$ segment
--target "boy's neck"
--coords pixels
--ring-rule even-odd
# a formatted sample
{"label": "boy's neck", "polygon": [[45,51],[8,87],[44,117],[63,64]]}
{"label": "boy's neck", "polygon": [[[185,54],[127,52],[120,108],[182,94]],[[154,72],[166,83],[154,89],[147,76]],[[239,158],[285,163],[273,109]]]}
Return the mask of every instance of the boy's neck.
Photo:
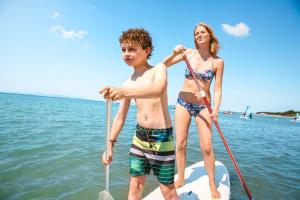
{"label": "boy's neck", "polygon": [[148,62],[135,66],[133,66],[134,70],[134,73],[139,74],[139,73],[143,73],[149,69],[150,67],[151,69],[151,65],[148,64]]}

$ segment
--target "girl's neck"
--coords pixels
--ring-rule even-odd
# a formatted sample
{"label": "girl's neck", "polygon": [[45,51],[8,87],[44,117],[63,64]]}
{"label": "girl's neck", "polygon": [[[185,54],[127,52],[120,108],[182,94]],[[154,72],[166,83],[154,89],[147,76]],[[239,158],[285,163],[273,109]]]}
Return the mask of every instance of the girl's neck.
{"label": "girl's neck", "polygon": [[209,50],[209,48],[203,48],[199,47],[197,50],[198,53],[200,57],[203,61],[205,61],[211,57],[212,56]]}

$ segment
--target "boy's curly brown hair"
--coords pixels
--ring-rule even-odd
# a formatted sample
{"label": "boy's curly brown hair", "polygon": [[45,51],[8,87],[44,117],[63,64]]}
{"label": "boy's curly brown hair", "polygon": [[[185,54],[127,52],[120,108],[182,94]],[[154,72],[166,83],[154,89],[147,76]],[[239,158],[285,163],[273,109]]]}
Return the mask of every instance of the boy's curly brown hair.
{"label": "boy's curly brown hair", "polygon": [[135,42],[141,45],[142,49],[144,49],[144,50],[149,47],[150,47],[150,52],[147,56],[147,60],[148,59],[152,56],[153,47],[152,43],[152,39],[149,33],[149,32],[142,28],[131,28],[126,31],[123,31],[121,36],[119,38],[119,42],[122,43],[131,42]]}

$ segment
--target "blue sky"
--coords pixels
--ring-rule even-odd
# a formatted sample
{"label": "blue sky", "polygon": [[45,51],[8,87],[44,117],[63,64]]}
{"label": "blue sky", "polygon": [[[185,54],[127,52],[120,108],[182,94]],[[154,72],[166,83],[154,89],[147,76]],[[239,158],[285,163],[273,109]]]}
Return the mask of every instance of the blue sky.
{"label": "blue sky", "polygon": [[[175,44],[183,44],[187,47],[193,48],[193,30],[196,24],[202,21],[210,25],[219,39],[221,47],[219,54],[225,61],[225,67],[223,83],[223,95],[221,109],[226,110],[241,111],[250,104],[254,112],[261,111],[285,111],[291,109],[300,110],[300,94],[298,85],[300,74],[300,4],[298,0],[241,1],[163,0],[146,1],[142,0],[107,1],[85,0],[51,0],[46,1],[32,0],[21,1],[15,0],[0,0],[0,91],[5,92],[32,93],[36,94],[59,95],[101,100],[98,90],[105,85],[120,86],[132,72],[132,68],[127,66],[122,60],[118,38],[123,30],[133,27],[143,27],[151,33],[154,45],[154,51],[149,63],[155,65],[171,52]],[[174,104],[183,82],[184,74],[184,62],[169,68],[169,104]]]}

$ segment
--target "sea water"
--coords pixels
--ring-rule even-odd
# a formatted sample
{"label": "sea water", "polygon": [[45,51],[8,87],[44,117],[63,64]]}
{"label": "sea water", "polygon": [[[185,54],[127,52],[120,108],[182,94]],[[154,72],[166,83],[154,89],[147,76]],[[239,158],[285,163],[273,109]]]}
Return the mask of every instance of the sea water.
{"label": "sea water", "polygon": [[[47,200],[53,199],[70,200],[96,200],[99,192],[104,190],[104,168],[100,161],[100,156],[105,149],[106,122],[105,102],[18,94],[0,93],[0,200],[22,199]],[[244,177],[255,199],[300,199],[300,124],[283,117],[255,116],[250,120],[241,119],[238,112],[226,117],[220,113],[219,123]],[[115,147],[113,161],[110,167],[110,177],[109,186],[112,196],[117,200],[127,199],[129,178],[129,166],[128,159],[129,149],[136,125],[135,116],[136,112],[135,106],[131,106],[128,113],[127,119]],[[247,196],[234,169],[233,165],[216,130],[214,130],[213,141],[216,159],[224,163],[229,171],[231,180],[231,200],[247,199]],[[203,159],[199,147],[198,137],[194,121],[192,121],[189,133],[187,156],[187,166]],[[150,175],[147,180],[143,196],[147,194],[159,185],[156,178]],[[113,103],[112,116],[116,114],[119,104]],[[170,112],[174,123],[174,109],[170,106]]]}

